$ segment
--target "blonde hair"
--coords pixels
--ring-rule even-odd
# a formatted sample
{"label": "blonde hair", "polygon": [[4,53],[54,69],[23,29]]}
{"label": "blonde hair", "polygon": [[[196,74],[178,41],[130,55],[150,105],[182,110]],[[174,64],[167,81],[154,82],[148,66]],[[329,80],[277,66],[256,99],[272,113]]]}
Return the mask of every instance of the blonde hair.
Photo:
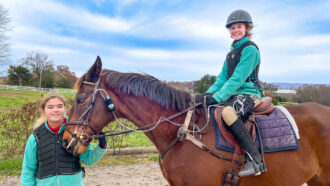
{"label": "blonde hair", "polygon": [[65,108],[66,106],[66,102],[64,98],[60,94],[56,93],[49,93],[42,97],[40,104],[39,105],[39,109],[40,117],[34,122],[33,126],[33,130],[37,128],[45,122],[47,118],[43,115],[41,114],[44,110],[47,103],[50,99],[57,98],[61,100],[63,103]]}
{"label": "blonde hair", "polygon": [[[250,40],[252,37],[252,33],[251,32],[253,28],[253,24],[251,23],[247,23],[249,24],[246,24],[247,31],[247,35]],[[248,32],[248,30],[249,30],[249,31]]]}

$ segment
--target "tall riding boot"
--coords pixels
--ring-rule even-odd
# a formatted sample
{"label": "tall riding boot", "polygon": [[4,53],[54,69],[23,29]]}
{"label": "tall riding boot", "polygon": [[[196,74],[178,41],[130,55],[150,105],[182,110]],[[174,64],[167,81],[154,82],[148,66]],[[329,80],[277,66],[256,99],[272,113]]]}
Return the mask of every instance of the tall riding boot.
{"label": "tall riding boot", "polygon": [[254,144],[251,136],[243,122],[239,119],[238,119],[230,126],[229,127],[232,133],[236,139],[240,144],[245,154],[245,164],[243,169],[239,172],[239,176],[242,177],[251,175],[255,175],[256,176],[262,174],[260,173],[265,171],[265,169],[264,164],[258,150]]}

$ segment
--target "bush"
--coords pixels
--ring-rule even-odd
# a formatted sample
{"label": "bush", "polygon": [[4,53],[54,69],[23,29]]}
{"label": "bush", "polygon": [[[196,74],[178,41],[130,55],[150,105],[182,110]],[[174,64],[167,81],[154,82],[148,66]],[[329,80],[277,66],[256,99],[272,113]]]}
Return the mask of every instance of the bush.
{"label": "bush", "polygon": [[1,148],[0,155],[1,158],[13,157],[23,155],[24,151],[25,144],[29,137],[32,131],[32,126],[33,122],[39,117],[38,110],[39,101],[33,102],[25,104],[19,109],[12,109],[8,112],[4,112],[0,113],[0,150]]}
{"label": "bush", "polygon": [[[0,150],[1,148],[0,155],[0,159],[4,158],[20,156],[24,155],[25,145],[28,139],[32,132],[33,123],[40,116],[39,111],[39,106],[40,100],[32,102],[22,105],[22,107],[18,109],[11,109],[7,112],[1,112],[0,115]],[[72,99],[67,99],[68,109],[71,107]]]}

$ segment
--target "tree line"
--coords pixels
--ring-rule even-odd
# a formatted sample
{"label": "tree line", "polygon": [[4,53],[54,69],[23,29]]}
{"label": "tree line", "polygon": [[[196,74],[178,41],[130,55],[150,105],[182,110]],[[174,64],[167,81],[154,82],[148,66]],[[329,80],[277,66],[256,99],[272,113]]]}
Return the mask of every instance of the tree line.
{"label": "tree line", "polygon": [[[11,53],[10,48],[11,44],[7,35],[8,32],[12,30],[11,19],[9,14],[9,10],[0,4],[0,64],[2,68],[0,70],[0,74],[7,72],[8,78],[5,79],[5,83],[11,85],[30,86],[48,88],[59,87],[68,88],[72,88],[77,78],[74,72],[71,72],[68,66],[64,65],[58,65],[55,69],[53,61],[48,58],[47,54],[43,53],[39,51],[33,51],[27,54],[27,56],[22,58],[18,60],[19,65],[9,65],[9,57]],[[8,70],[6,70],[2,67],[9,66]]]}
{"label": "tree line", "polygon": [[68,88],[72,88],[76,82],[77,78],[75,73],[70,71],[69,67],[65,65],[59,65],[54,68],[54,64],[52,60],[49,59],[47,55],[39,51],[33,51],[29,53],[26,56],[17,61],[21,64],[17,65],[10,65],[8,71],[8,77],[5,84],[13,85],[28,86],[32,86],[42,88],[52,88],[57,87]]}

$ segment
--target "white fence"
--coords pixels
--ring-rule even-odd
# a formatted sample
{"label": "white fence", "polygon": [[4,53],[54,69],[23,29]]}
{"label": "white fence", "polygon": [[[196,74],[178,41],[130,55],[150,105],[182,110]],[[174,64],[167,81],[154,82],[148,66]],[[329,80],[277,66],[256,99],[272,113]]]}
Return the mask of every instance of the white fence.
{"label": "white fence", "polygon": [[20,86],[6,85],[0,85],[0,89],[11,90],[29,91],[35,91],[44,92],[48,92],[65,93],[76,93],[76,90],[57,89],[47,88],[40,88],[24,86]]}

